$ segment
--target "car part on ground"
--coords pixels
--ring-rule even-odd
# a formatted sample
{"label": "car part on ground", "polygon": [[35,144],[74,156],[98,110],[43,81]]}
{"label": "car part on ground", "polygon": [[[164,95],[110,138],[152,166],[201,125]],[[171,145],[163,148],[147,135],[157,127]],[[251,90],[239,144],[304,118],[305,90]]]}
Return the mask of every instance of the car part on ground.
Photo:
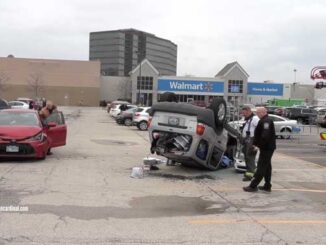
{"label": "car part on ground", "polygon": [[217,170],[227,147],[227,132],[224,127],[226,119],[226,102],[222,99],[214,99],[210,107],[206,109],[189,104],[184,104],[172,102],[164,102],[153,105],[151,109],[151,114],[152,118],[150,122],[149,132],[151,143],[151,152],[166,157],[169,162],[178,162],[184,165],[199,167],[211,170]]}

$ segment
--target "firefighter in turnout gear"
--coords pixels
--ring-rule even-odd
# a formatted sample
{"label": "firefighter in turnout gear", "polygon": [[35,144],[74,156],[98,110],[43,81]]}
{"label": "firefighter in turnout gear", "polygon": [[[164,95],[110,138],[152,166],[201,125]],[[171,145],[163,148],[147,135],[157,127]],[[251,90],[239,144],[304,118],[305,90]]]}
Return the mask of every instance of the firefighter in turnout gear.
{"label": "firefighter in turnout gear", "polygon": [[243,126],[242,133],[242,140],[243,146],[242,150],[244,155],[246,166],[246,171],[244,175],[243,181],[249,181],[253,178],[255,171],[256,167],[255,162],[257,151],[253,146],[254,133],[259,121],[258,117],[254,115],[250,107],[245,105],[242,109],[242,113],[245,119],[245,122]]}

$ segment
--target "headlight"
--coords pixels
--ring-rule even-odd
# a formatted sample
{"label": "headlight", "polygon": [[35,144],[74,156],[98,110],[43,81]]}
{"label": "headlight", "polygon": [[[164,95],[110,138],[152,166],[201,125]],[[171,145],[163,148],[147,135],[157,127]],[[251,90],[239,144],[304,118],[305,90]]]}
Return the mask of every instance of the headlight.
{"label": "headlight", "polygon": [[46,138],[46,137],[42,132],[40,133],[35,136],[28,138],[27,141],[40,141],[41,142],[45,140]]}

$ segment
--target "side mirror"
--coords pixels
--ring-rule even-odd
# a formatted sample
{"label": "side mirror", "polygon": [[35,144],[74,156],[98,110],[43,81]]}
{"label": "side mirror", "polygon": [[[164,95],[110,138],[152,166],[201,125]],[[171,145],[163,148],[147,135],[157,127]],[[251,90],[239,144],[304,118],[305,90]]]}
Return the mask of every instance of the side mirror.
{"label": "side mirror", "polygon": [[54,122],[49,122],[47,125],[49,128],[55,127],[58,125]]}

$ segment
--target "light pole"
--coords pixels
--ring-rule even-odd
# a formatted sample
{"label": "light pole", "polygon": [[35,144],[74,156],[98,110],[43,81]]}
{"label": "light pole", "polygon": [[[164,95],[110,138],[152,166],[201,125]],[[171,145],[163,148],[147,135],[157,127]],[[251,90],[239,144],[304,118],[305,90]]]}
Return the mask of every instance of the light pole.
{"label": "light pole", "polygon": [[[139,58],[140,62],[139,63],[139,75],[137,81],[138,92],[137,95],[137,104],[140,104],[140,100],[141,88],[141,80],[142,82],[141,75],[141,65],[142,61],[141,52],[139,51],[135,51],[135,52]],[[138,57],[137,58],[138,60]]]}
{"label": "light pole", "polygon": [[296,75],[297,69],[292,70],[294,71],[294,83],[296,83]]}
{"label": "light pole", "polygon": [[138,98],[138,102],[140,105],[140,100],[141,88],[141,84],[142,80],[141,75],[141,65],[142,61],[140,58],[140,63],[139,67],[140,65],[139,70],[139,83]]}

